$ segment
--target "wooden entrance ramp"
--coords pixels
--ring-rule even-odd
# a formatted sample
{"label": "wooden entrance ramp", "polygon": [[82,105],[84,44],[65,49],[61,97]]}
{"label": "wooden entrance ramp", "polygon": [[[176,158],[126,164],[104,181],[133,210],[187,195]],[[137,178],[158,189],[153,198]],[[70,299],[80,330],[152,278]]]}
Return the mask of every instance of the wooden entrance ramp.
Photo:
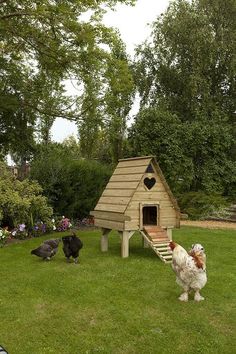
{"label": "wooden entrance ramp", "polygon": [[158,226],[152,225],[147,225],[142,229],[144,230],[140,230],[141,233],[144,238],[149,245],[163,262],[166,263],[171,263],[172,261],[172,252],[170,248],[169,247],[169,242],[171,241],[168,237],[166,230]]}

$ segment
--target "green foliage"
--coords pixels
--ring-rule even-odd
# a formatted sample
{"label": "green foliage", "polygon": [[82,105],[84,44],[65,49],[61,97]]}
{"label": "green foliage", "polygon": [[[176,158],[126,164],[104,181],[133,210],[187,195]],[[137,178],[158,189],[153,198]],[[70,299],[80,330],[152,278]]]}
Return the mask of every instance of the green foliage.
{"label": "green foliage", "polygon": [[15,179],[15,178],[11,173],[7,171],[7,168],[4,163],[0,163],[0,221],[11,226],[16,226],[21,223],[24,223],[30,226],[39,219],[43,221],[47,220],[51,217],[52,213],[52,208],[47,205],[47,198],[41,195],[42,191],[41,186],[37,182],[25,180],[21,182]]}
{"label": "green foliage", "polygon": [[210,117],[217,112],[221,116],[235,121],[235,102],[234,98],[235,90],[235,68],[234,61],[236,50],[235,41],[236,27],[234,19],[236,12],[236,3],[232,1],[214,0],[216,1],[202,0],[193,1],[177,0],[172,2],[165,14],[159,17],[153,25],[152,42],[139,47],[138,52],[137,71],[136,76],[142,98],[142,104],[157,103],[161,100],[165,101],[171,111],[179,112],[182,120],[196,120],[197,115]]}
{"label": "green foliage", "polygon": [[63,148],[67,151],[68,151],[71,156],[76,159],[79,159],[77,158],[81,157],[81,150],[80,145],[76,140],[74,136],[70,136],[64,140],[62,144]]}
{"label": "green foliage", "polygon": [[10,234],[8,230],[6,229],[4,229],[0,228],[0,247],[3,247],[5,245]]}
{"label": "green foliage", "polygon": [[113,163],[117,163],[119,158],[123,157],[124,147],[124,140],[126,129],[126,122],[127,116],[131,108],[134,96],[134,86],[133,79],[130,68],[127,64],[127,59],[124,46],[121,41],[113,50],[113,56],[109,61],[106,73],[106,76],[108,80],[108,88],[105,95],[106,107],[105,111],[107,119],[108,127],[107,132],[111,158]]}
{"label": "green foliage", "polygon": [[72,160],[76,156],[72,156],[70,150],[60,144],[55,143],[51,143],[45,146],[43,145],[38,145],[38,151],[31,165],[30,178],[37,180],[42,187],[43,188],[43,192],[48,198],[50,205],[54,207],[54,211],[60,213],[58,214],[63,215],[59,206],[61,202],[64,206],[64,203],[66,196],[69,192],[70,188],[70,184],[67,178],[67,172],[68,166]]}
{"label": "green foliage", "polygon": [[235,81],[236,73],[235,61],[236,51],[235,39],[236,35],[236,25],[233,19],[236,13],[236,2],[232,1],[214,0],[216,1],[200,0],[193,1],[178,0],[171,2],[167,11],[157,19],[153,25],[152,39],[138,48],[135,66],[135,79],[141,98],[141,109],[136,119],[131,133],[133,150],[135,154],[151,153],[156,155],[164,172],[174,191],[180,192],[204,190],[208,193],[215,192],[226,194],[235,193],[230,186],[235,185],[236,167],[235,140],[236,103],[235,99],[236,89]]}
{"label": "green foliage", "polygon": [[188,144],[182,144],[186,136],[180,120],[176,115],[166,111],[154,108],[142,109],[136,118],[135,122],[130,131],[129,136],[129,141],[132,147],[132,155],[155,155],[163,171],[165,176],[174,192],[180,192],[185,190],[189,190],[194,178],[194,171],[193,162],[190,156],[186,156],[188,149]]}
{"label": "green foliage", "polygon": [[202,120],[191,122],[182,122],[178,115],[155,107],[150,107],[140,111],[130,131],[129,138],[133,155],[156,155],[165,176],[174,192],[177,193],[186,192],[192,190],[203,190],[209,193],[213,192],[227,193],[227,188],[235,181],[236,171],[236,166],[230,157],[230,150],[232,141],[231,126],[227,123],[220,125],[218,120],[214,120],[210,121]]}
{"label": "green foliage", "polygon": [[[12,230],[11,231],[11,238],[13,237],[15,239],[23,240],[28,238],[32,235],[29,233],[28,233],[27,229],[25,227],[21,229],[19,226],[17,227]],[[23,224],[24,227],[26,225],[24,224]],[[21,226],[23,225],[22,224],[20,225]]]}
{"label": "green foliage", "polygon": [[101,164],[95,161],[91,161],[83,159],[76,158],[72,151],[68,150],[66,146],[58,144],[50,144],[46,147],[44,147],[34,160],[32,164],[31,173],[31,178],[36,179],[43,188],[44,194],[48,199],[55,212],[60,215],[65,215],[71,218],[81,218],[89,215],[89,212],[95,207],[96,203],[102,192],[111,174],[110,167]]}
{"label": "green foliage", "polygon": [[78,122],[81,151],[82,156],[86,158],[101,158],[100,148],[103,143],[104,139],[108,145],[108,151],[109,159],[113,162],[117,162],[122,155],[123,151],[123,142],[125,134],[127,116],[131,108],[134,91],[134,85],[128,59],[126,54],[124,45],[119,37],[115,36],[110,44],[111,52],[106,57],[106,61],[96,62],[92,61],[91,65],[97,73],[92,77],[85,76],[85,89],[82,97],[83,101],[81,106],[83,119]]}
{"label": "green foliage", "polygon": [[190,219],[206,218],[215,214],[219,211],[224,207],[225,207],[229,204],[226,198],[223,197],[219,194],[214,193],[208,194],[199,190],[198,192],[190,192],[183,194],[179,197],[178,202],[180,206],[182,212],[187,213]]}
{"label": "green foliage", "polygon": [[[96,141],[99,130],[103,128],[107,121],[111,122],[114,116],[111,112],[107,113],[116,103],[119,111],[121,123],[117,126],[121,131],[127,114],[133,87],[131,77],[129,73],[128,60],[124,54],[125,49],[117,31],[111,28],[107,28],[102,22],[102,17],[108,8],[112,8],[117,4],[133,5],[136,0],[125,0],[85,1],[71,0],[59,1],[44,0],[39,2],[30,0],[22,1],[1,1],[0,12],[0,30],[2,55],[0,59],[0,150],[6,153],[10,150],[19,159],[29,159],[34,149],[34,133],[37,128],[37,137],[46,143],[50,140],[50,130],[56,117],[60,117],[73,120],[78,124],[81,143],[81,150],[84,157],[92,158],[97,147]],[[69,81],[78,88],[76,96],[69,97],[66,93],[66,87]],[[108,98],[111,90],[118,100]],[[122,105],[126,108],[121,112],[120,108]]]}

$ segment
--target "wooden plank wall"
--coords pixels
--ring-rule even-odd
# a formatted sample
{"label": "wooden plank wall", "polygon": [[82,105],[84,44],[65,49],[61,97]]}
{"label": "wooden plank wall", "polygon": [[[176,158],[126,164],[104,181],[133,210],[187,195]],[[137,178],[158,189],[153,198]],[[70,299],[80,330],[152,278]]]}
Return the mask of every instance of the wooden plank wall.
{"label": "wooden plank wall", "polygon": [[[120,161],[116,168],[94,210],[91,214],[95,216],[95,225],[101,227],[119,230],[120,231],[124,230],[125,220],[124,214],[127,207],[133,194],[137,188],[147,167],[151,160],[151,158],[145,158],[143,159],[137,159],[125,161]],[[127,220],[131,219],[127,214],[126,219]]]}
{"label": "wooden plank wall", "polygon": [[[158,203],[160,208],[160,226],[164,227],[177,226],[177,214],[170,197],[165,188],[162,182],[157,174],[150,174],[146,173],[143,177],[136,190],[126,210],[125,214],[131,218],[131,221],[125,221],[125,230],[132,230],[140,228],[140,203],[148,203],[153,202],[153,204]],[[155,176],[156,180],[156,184],[149,190],[144,186],[143,181],[146,177],[151,177]]]}
{"label": "wooden plank wall", "polygon": [[[140,226],[140,203],[151,202],[160,204],[160,226],[166,227],[174,226],[172,227],[178,226],[177,218],[177,213],[174,207],[171,199],[158,173],[145,173],[146,169],[151,161],[152,157],[140,158],[120,161],[117,166],[104,191],[96,207],[94,212],[90,213],[95,216],[95,225],[101,227],[122,231],[123,230],[137,230]],[[153,176],[154,175],[157,181],[154,187],[150,191],[145,187],[143,183],[144,178]]]}
{"label": "wooden plank wall", "polygon": [[112,229],[120,231],[124,231],[124,224],[125,220],[130,220],[130,218],[121,213],[112,212],[104,211],[92,211],[90,214],[94,216],[95,220],[95,226],[101,227],[103,228]]}

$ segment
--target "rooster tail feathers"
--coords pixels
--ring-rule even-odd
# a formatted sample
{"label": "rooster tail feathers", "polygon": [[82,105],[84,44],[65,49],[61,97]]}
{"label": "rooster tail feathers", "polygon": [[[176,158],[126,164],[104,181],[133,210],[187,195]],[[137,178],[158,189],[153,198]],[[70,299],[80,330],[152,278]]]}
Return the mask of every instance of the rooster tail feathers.
{"label": "rooster tail feathers", "polygon": [[172,251],[176,248],[177,245],[178,244],[172,241],[169,243],[169,247],[170,247]]}

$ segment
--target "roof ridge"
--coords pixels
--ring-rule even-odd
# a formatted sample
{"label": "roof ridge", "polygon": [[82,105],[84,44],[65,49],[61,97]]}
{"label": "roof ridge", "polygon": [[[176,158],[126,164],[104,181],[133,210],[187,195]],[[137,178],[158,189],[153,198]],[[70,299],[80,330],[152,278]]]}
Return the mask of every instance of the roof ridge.
{"label": "roof ridge", "polygon": [[134,157],[133,158],[119,159],[118,162],[124,161],[128,161],[135,160],[144,159],[155,158],[155,156],[154,155],[150,155],[148,156]]}

